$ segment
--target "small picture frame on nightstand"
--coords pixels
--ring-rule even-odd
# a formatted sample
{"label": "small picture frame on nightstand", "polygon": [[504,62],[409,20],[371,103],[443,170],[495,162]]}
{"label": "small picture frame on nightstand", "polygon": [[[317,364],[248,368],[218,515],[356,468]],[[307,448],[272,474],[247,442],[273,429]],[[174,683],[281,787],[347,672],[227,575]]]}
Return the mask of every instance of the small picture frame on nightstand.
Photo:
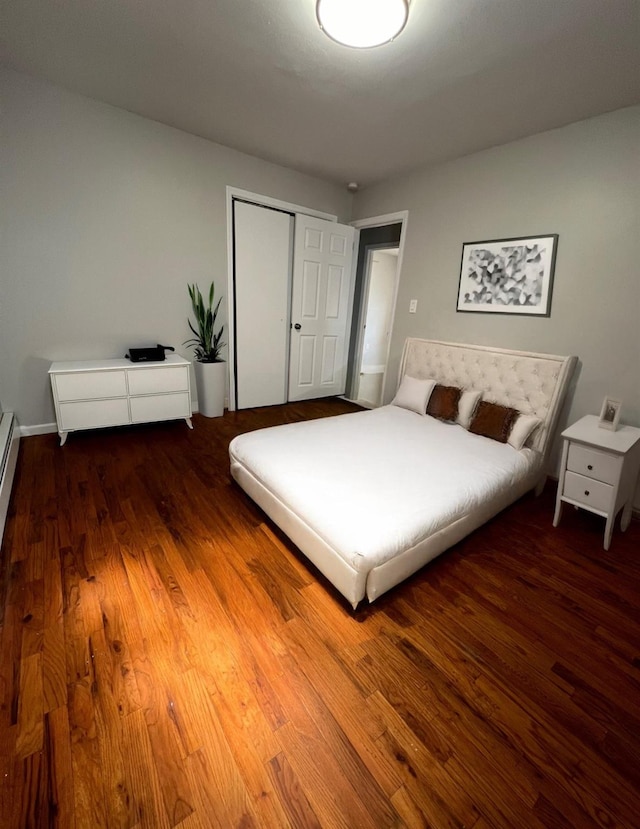
{"label": "small picture frame on nightstand", "polygon": [[603,402],[598,424],[599,427],[613,431],[616,431],[620,418],[622,404],[622,400],[606,397]]}

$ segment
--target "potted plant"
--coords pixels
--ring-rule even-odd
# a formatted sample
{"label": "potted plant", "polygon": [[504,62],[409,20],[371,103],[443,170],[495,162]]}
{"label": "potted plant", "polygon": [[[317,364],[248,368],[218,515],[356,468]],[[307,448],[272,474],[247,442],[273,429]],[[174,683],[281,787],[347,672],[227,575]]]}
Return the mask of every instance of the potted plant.
{"label": "potted plant", "polygon": [[225,344],[222,340],[223,324],[216,333],[216,321],[222,298],[218,299],[214,306],[214,284],[212,281],[206,305],[200,290],[196,284],[187,285],[195,318],[195,327],[189,319],[188,325],[195,336],[182,344],[194,346],[194,366],[198,399],[199,412],[207,417],[223,416],[226,385],[226,363],[220,356]]}

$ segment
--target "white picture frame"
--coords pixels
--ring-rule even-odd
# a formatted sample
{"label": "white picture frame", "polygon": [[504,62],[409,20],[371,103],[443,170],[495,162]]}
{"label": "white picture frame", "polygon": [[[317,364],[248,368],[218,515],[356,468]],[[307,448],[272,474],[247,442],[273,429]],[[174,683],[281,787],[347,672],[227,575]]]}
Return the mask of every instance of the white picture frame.
{"label": "white picture frame", "polygon": [[622,404],[621,400],[607,396],[604,398],[599,418],[598,427],[612,431],[617,431],[620,418]]}

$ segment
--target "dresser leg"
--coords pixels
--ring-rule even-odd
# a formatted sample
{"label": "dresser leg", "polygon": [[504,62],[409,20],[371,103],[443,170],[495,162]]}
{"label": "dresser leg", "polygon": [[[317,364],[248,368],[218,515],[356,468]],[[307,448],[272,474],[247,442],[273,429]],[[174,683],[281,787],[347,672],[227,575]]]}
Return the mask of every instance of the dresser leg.
{"label": "dresser leg", "polygon": [[185,418],[185,421],[189,429],[193,429],[193,426],[191,418]]}
{"label": "dresser leg", "polygon": [[68,432],[64,431],[60,431],[59,433],[60,441],[60,446],[64,446],[68,436]]}

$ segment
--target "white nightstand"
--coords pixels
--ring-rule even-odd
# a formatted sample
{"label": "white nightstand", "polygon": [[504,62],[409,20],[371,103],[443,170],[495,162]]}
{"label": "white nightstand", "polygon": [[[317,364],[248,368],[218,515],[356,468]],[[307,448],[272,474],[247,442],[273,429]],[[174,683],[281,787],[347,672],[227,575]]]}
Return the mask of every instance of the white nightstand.
{"label": "white nightstand", "polygon": [[617,513],[623,507],[621,528],[624,532],[630,524],[633,498],[640,468],[640,428],[621,426],[615,432],[599,428],[597,416],[587,415],[562,432],[564,443],[553,526],[558,526],[564,502],[583,508],[606,518],[604,537],[604,550],[609,549],[613,527]]}

